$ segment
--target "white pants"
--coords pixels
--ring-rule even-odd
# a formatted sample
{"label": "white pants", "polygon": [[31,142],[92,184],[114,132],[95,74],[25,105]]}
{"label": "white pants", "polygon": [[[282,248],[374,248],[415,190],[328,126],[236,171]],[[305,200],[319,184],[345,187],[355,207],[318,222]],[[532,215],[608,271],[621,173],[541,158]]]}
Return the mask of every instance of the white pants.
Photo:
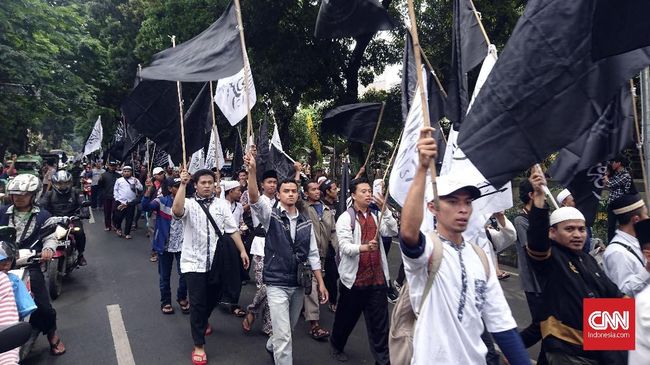
{"label": "white pants", "polygon": [[292,331],[298,321],[303,304],[305,295],[304,288],[300,287],[288,287],[267,285],[267,298],[270,311],[273,332],[266,345],[267,350],[272,351],[274,356],[275,365],[293,365],[292,352]]}

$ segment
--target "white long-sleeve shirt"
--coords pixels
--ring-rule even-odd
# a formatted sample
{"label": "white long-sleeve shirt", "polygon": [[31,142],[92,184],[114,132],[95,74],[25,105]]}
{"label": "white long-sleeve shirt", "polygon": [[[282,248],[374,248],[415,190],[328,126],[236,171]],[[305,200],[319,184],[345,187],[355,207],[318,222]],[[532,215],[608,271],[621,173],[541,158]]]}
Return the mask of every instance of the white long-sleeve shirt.
{"label": "white long-sleeve shirt", "polygon": [[136,191],[143,191],[143,187],[139,180],[131,176],[128,180],[126,178],[122,177],[116,180],[114,188],[114,199],[122,204],[126,204],[136,199]]}
{"label": "white long-sleeve shirt", "polygon": [[635,254],[630,253],[623,245],[610,243],[607,247],[603,255],[604,263],[604,270],[609,279],[617,285],[620,291],[629,296],[633,297],[650,284],[650,274],[645,267],[646,262],[637,238],[620,230],[616,230],[616,234],[611,242],[619,242],[631,248]]}
{"label": "white long-sleeve shirt", "polygon": [[[355,219],[355,226],[354,231],[352,230],[350,214],[346,211],[341,214],[336,223],[336,232],[339,246],[340,260],[338,268],[341,283],[345,286],[350,289],[353,285],[356,279],[359,266],[359,260],[362,231],[359,221]],[[382,216],[382,222],[379,228],[381,237],[392,237],[398,235],[397,222],[388,208]],[[390,280],[388,266],[383,244],[379,243],[379,247],[381,252],[382,266],[383,271],[387,284]],[[378,221],[377,216],[368,210],[375,222],[376,225]]]}

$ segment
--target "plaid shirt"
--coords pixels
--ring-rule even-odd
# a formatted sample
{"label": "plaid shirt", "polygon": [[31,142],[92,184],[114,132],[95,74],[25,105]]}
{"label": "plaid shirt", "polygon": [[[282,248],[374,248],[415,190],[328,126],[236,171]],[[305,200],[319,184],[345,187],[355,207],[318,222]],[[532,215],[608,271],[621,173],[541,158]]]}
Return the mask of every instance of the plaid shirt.
{"label": "plaid shirt", "polygon": [[619,171],[615,172],[613,176],[609,180],[608,186],[609,188],[609,198],[608,202],[610,203],[622,196],[629,193],[633,182],[631,176],[627,170],[623,168]]}

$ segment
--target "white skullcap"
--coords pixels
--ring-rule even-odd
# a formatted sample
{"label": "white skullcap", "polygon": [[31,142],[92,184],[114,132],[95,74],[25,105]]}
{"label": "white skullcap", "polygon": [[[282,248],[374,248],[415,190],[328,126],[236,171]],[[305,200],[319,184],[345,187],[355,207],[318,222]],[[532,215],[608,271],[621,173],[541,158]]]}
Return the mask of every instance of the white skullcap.
{"label": "white skullcap", "polygon": [[228,192],[230,190],[235,188],[240,187],[240,185],[238,181],[227,180],[229,181],[224,180],[221,184],[223,188],[224,192]]}
{"label": "white skullcap", "polygon": [[571,207],[562,207],[557,209],[551,214],[550,219],[550,225],[552,226],[559,223],[569,220],[581,220],[585,221],[585,217],[578,209]]}
{"label": "white skullcap", "polygon": [[572,195],[570,191],[568,189],[564,189],[557,195],[556,200],[559,205],[562,205],[564,200],[569,196]]}
{"label": "white skullcap", "polygon": [[327,177],[326,176],[322,176],[317,179],[317,184],[320,185],[322,183],[326,180],[327,180]]}
{"label": "white skullcap", "polygon": [[125,165],[127,166],[123,166],[122,169],[123,170],[131,170],[132,172],[133,168],[131,166]]}

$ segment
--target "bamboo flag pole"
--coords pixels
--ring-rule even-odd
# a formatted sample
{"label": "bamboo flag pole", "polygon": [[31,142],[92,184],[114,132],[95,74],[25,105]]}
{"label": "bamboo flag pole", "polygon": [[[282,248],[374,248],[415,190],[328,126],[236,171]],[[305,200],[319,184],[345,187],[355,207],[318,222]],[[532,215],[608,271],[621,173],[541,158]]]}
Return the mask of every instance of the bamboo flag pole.
{"label": "bamboo flag pole", "polygon": [[[182,150],[182,169],[186,169],[186,161],[187,161],[185,140],[184,121],[184,117],[182,100],[181,89],[181,82],[176,80],[179,107],[180,125],[181,134]],[[171,38],[173,47],[176,48],[176,36],[172,34]]]}
{"label": "bamboo flag pole", "polygon": [[[408,0],[408,7],[413,44],[414,56],[416,65],[416,69],[418,88],[421,100],[423,117],[423,127],[430,127],[430,123],[427,100],[425,95],[425,91],[423,85],[423,79],[421,69],[422,69],[420,44],[418,34],[413,0]],[[437,175],[437,170],[434,162],[430,167],[434,198],[434,203],[437,208],[439,206],[439,202],[436,179]]]}
{"label": "bamboo flag pole", "polygon": [[235,4],[236,10],[238,27],[240,36],[240,41],[243,55],[244,69],[244,90],[247,112],[247,144],[250,137],[252,133],[252,117],[250,109],[249,90],[249,78],[248,71],[250,71],[250,67],[248,63],[248,59],[247,55],[243,24],[241,13],[240,0],[235,0]]}
{"label": "bamboo flag pole", "polygon": [[[213,82],[211,81],[209,82],[210,92],[210,99],[212,119],[212,133],[214,137],[214,157],[215,165],[218,169],[218,154],[217,150],[218,144],[217,145],[216,121],[215,106],[214,99]],[[218,185],[220,182],[220,173],[217,181]]]}
{"label": "bamboo flag pole", "polygon": [[382,102],[382,104],[376,127],[374,133],[372,141],[370,146],[368,152],[366,159],[363,165],[365,167],[368,163],[375,143],[379,128],[380,124],[382,120],[385,107],[385,102]]}
{"label": "bamboo flag pole", "polygon": [[[421,47],[420,50],[420,54],[422,58],[431,72],[441,93],[442,93],[444,97],[448,96],[445,90],[432,65],[426,56],[425,52]],[[409,33],[413,36],[412,30],[408,29]]]}
{"label": "bamboo flag pole", "polygon": [[[385,183],[386,179],[394,161],[397,152],[401,143],[403,134],[403,129],[397,140],[385,172],[382,178],[382,182]],[[377,241],[379,241],[380,235],[380,229],[382,224],[384,212],[383,209],[378,216],[377,233]],[[386,193],[384,197],[384,204],[388,204],[389,196],[390,198],[390,193],[388,189],[385,189]]]}
{"label": "bamboo flag pole", "polygon": [[[547,185],[543,185],[543,189],[548,201],[550,201],[552,205],[553,205],[555,209],[559,209],[558,203],[556,201],[549,189]],[[540,164],[538,163],[533,166],[533,169],[537,169],[539,173],[544,174],[543,170]]]}
{"label": "bamboo flag pole", "polygon": [[484,27],[482,23],[481,17],[479,12],[477,10],[472,0],[468,0],[472,8],[472,10],[476,18],[481,31],[485,39],[488,46],[491,44],[490,40]]}
{"label": "bamboo flag pole", "polygon": [[646,202],[646,206],[650,206],[650,191],[648,188],[648,180],[647,173],[644,161],[645,161],[642,143],[640,132],[638,116],[636,105],[636,89],[633,80],[630,80],[630,88],[632,96],[632,104],[633,114],[635,129],[637,140],[636,144],[640,159],[645,192]]}

